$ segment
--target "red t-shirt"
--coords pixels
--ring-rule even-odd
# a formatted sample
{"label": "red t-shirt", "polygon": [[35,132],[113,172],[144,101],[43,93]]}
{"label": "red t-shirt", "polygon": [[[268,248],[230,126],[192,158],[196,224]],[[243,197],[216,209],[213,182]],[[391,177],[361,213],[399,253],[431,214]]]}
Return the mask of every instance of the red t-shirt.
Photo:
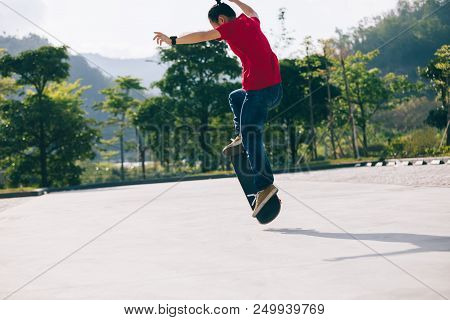
{"label": "red t-shirt", "polygon": [[250,18],[242,14],[234,20],[223,24],[216,29],[222,36],[217,40],[225,40],[228,44],[230,48],[240,59],[242,63],[242,86],[244,90],[258,90],[280,83],[281,81],[280,69],[278,59],[271,47],[266,37],[261,30],[259,18],[254,17]]}

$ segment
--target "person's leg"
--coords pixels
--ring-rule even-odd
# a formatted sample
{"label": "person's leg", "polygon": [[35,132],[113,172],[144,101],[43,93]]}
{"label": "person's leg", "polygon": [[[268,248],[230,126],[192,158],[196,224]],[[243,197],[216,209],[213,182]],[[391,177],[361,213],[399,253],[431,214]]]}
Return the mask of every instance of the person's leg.
{"label": "person's leg", "polygon": [[230,157],[238,154],[243,152],[242,141],[240,137],[240,117],[243,103],[245,99],[246,93],[243,89],[239,89],[232,92],[229,96],[229,104],[234,116],[233,118],[235,130],[237,137],[232,139],[231,143],[223,148],[222,152],[226,157]]}
{"label": "person's leg", "polygon": [[267,90],[263,89],[264,90],[248,91],[247,92],[242,108],[240,122],[243,146],[247,153],[254,176],[254,183],[257,191],[261,191],[273,184],[274,179],[270,163],[267,157],[263,141],[263,135],[264,125],[267,119],[268,108],[272,105],[271,97],[267,94]]}
{"label": "person's leg", "polygon": [[229,98],[229,104],[234,116],[234,118],[233,118],[236,134],[240,134],[240,119],[242,107],[243,104],[246,96],[246,91],[242,89],[238,89],[230,93]]}
{"label": "person's leg", "polygon": [[269,95],[269,100],[271,100],[271,105],[269,105],[269,110],[273,110],[272,109],[277,107],[281,102],[283,97],[283,88],[281,83],[279,84],[278,84],[269,88],[268,97]]}
{"label": "person's leg", "polygon": [[241,132],[244,148],[247,152],[254,176],[254,183],[257,191],[255,207],[254,206],[253,217],[256,217],[267,202],[278,192],[278,188],[273,185],[274,179],[271,167],[264,147],[263,136],[264,125],[267,120],[268,110],[273,108],[280,104],[283,94],[281,84],[280,84],[260,90],[254,91],[248,91],[241,112]]}

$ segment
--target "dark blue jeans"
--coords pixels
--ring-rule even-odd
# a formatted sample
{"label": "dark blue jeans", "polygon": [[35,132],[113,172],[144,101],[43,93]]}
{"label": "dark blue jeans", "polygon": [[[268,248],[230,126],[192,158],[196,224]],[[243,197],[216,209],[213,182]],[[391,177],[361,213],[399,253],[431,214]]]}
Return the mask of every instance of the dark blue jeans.
{"label": "dark blue jeans", "polygon": [[241,135],[244,149],[246,150],[250,164],[254,174],[254,183],[257,191],[263,190],[274,182],[273,173],[268,159],[266,153],[263,141],[263,137],[264,125],[267,120],[268,111],[281,103],[283,92],[282,83],[259,90],[246,90],[240,89],[232,92],[229,96],[229,100],[230,106],[234,115],[234,122],[236,133]]}

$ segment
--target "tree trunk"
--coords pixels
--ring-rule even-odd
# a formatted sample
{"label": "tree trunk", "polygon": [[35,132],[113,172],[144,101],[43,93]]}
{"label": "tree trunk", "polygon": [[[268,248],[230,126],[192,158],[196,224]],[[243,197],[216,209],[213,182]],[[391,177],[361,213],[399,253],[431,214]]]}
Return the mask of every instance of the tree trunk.
{"label": "tree trunk", "polygon": [[144,144],[143,140],[142,135],[138,127],[135,127],[138,143],[138,153],[139,157],[138,158],[141,163],[142,177],[144,179],[146,179],[145,164],[145,155],[146,147]]}
{"label": "tree trunk", "polygon": [[[330,79],[328,63],[327,61],[325,62],[326,66],[326,73],[327,95],[327,107],[329,114],[329,129],[333,155],[334,159],[337,159],[337,155],[335,142],[334,123],[334,115],[331,104],[331,94]],[[324,49],[324,51],[324,56],[326,53]],[[325,58],[327,59],[326,55]]]}
{"label": "tree trunk", "polygon": [[201,171],[204,172],[209,171],[213,168],[211,168],[210,149],[208,144],[206,140],[207,139],[208,125],[208,117],[206,116],[202,118],[202,123],[199,130],[199,142],[202,152]]}
{"label": "tree trunk", "polygon": [[337,148],[339,152],[339,158],[345,157],[345,154],[341,145],[340,141],[341,137],[340,138],[339,134],[336,134],[336,141],[335,139],[337,146]]}
{"label": "tree trunk", "polygon": [[46,146],[45,141],[45,132],[43,123],[42,119],[40,119],[40,123],[39,144],[40,155],[39,160],[40,158],[41,178],[41,187],[45,188],[50,186],[49,185],[48,181],[47,162]]}
{"label": "tree trunk", "polygon": [[310,123],[310,128],[311,142],[310,142],[313,160],[317,159],[316,135],[315,131],[314,114],[313,102],[312,91],[312,84],[310,70],[309,65],[308,67],[308,81],[309,99],[309,103]]}
{"label": "tree trunk", "polygon": [[312,152],[313,160],[317,160],[317,153],[316,138],[316,134],[315,129],[313,103],[311,85],[311,80],[309,80],[309,103],[310,115],[311,143]]}
{"label": "tree trunk", "polygon": [[450,107],[449,109],[448,117],[447,128],[447,146],[450,146]]}
{"label": "tree trunk", "polygon": [[442,93],[443,99],[443,104],[447,109],[447,146],[450,146],[450,107],[448,91],[449,86],[448,85],[448,76],[447,78],[447,82],[446,91]]}
{"label": "tree trunk", "polygon": [[40,115],[39,122],[39,150],[40,154],[39,154],[41,174],[41,187],[45,188],[49,186],[48,176],[47,157],[47,147],[45,139],[45,130],[43,120],[43,112],[44,112],[42,104],[42,94],[44,93],[38,91],[38,111]]}
{"label": "tree trunk", "polygon": [[163,161],[165,169],[165,170],[168,174],[171,170],[171,165],[173,164],[170,146],[171,146],[171,135],[172,129],[169,125],[164,125],[161,130],[162,134],[161,139],[162,146],[161,147],[161,157]]}
{"label": "tree trunk", "polygon": [[289,144],[291,156],[291,163],[293,167],[295,167],[297,160],[297,144],[296,129],[294,125],[289,121],[287,125],[288,125],[289,135]]}
{"label": "tree trunk", "polygon": [[368,154],[368,148],[367,129],[366,131],[367,125],[367,120],[363,101],[362,101],[361,97],[359,84],[357,82],[356,86],[357,90],[357,97],[358,105],[361,111],[361,127],[363,134],[363,153],[366,157]]}
{"label": "tree trunk", "polygon": [[334,120],[332,120],[333,122],[330,123],[330,137],[332,146],[332,150],[334,159],[336,159],[338,158],[336,148],[336,144],[335,140],[336,140],[334,131]]}
{"label": "tree trunk", "polygon": [[121,164],[121,172],[120,170],[121,177],[121,181],[124,181],[124,141],[124,119],[125,115],[123,113],[122,115],[122,120],[120,126],[120,146]]}
{"label": "tree trunk", "polygon": [[361,127],[363,135],[363,147],[364,155],[367,156],[368,154],[368,148],[367,129],[367,122],[365,114],[365,110],[363,105],[361,102],[359,105],[361,112],[362,120]]}
{"label": "tree trunk", "polygon": [[345,157],[345,154],[339,140],[339,137],[337,140],[337,144],[339,149],[340,155],[341,157]]}
{"label": "tree trunk", "polygon": [[146,179],[146,175],[145,158],[145,149],[143,149],[141,153],[141,162],[142,178],[145,179]]}
{"label": "tree trunk", "polygon": [[355,121],[354,116],[354,109],[350,99],[350,93],[348,81],[346,73],[346,69],[344,59],[342,54],[342,50],[340,50],[340,60],[343,74],[344,84],[345,82],[346,100],[349,108],[349,112],[350,122],[352,129],[352,134],[351,139],[354,156],[357,159],[361,158],[360,157],[357,142],[357,134]]}

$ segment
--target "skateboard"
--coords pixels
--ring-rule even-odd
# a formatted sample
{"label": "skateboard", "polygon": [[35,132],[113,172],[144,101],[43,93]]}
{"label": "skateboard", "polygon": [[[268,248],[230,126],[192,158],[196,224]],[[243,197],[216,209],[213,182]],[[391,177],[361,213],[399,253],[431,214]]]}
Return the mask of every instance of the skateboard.
{"label": "skateboard", "polygon": [[[254,185],[253,180],[253,175],[250,164],[245,151],[243,151],[235,155],[231,156],[231,161],[233,165],[236,174],[249,203],[252,210],[254,209],[257,191]],[[279,214],[281,210],[281,201],[276,193],[265,205],[258,214],[256,218],[260,224],[268,224],[275,220]]]}

